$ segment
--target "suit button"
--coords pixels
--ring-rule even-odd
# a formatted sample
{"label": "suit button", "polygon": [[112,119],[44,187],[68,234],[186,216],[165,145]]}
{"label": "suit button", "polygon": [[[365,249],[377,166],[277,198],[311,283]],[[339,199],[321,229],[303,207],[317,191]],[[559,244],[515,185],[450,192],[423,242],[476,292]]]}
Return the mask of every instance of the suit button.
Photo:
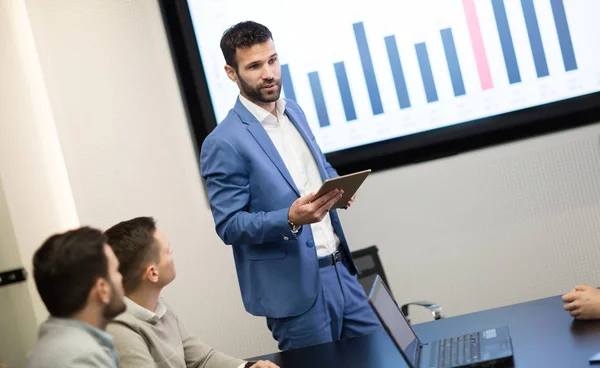
{"label": "suit button", "polygon": [[290,239],[286,236],[285,236],[282,238],[286,241],[287,241]]}
{"label": "suit button", "polygon": [[308,242],[307,240],[306,246],[310,248],[314,247],[314,245],[315,245],[313,240],[309,240]]}

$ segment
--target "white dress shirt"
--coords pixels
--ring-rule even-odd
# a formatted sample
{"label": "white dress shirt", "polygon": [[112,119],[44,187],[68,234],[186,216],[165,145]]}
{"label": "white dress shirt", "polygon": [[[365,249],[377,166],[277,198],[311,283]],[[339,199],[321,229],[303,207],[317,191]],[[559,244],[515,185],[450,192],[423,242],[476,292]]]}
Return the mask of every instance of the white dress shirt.
{"label": "white dress shirt", "polygon": [[126,311],[131,314],[135,317],[146,322],[156,325],[161,318],[163,317],[167,310],[165,305],[161,303],[160,298],[158,301],[155,310],[151,311],[139,305],[127,297],[124,298],[126,306]]}
{"label": "white dress shirt", "polygon": [[[266,131],[286,166],[300,194],[304,196],[312,192],[316,193],[323,183],[314,157],[308,146],[294,125],[285,114],[285,101],[280,98],[276,103],[276,109],[277,117],[269,112],[240,95],[240,101],[261,124]],[[335,233],[328,213],[321,222],[310,224],[318,257],[322,257],[334,253],[341,241]]]}

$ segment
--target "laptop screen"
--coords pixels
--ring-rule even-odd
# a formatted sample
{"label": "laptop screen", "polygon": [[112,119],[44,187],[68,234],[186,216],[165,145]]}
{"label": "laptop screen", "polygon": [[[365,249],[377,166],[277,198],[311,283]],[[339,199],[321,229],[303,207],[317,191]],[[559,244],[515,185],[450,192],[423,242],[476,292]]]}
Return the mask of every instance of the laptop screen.
{"label": "laptop screen", "polygon": [[377,277],[370,294],[369,299],[372,306],[379,318],[381,322],[386,328],[397,346],[401,349],[414,366],[416,365],[416,353],[419,341],[412,329],[379,276]]}

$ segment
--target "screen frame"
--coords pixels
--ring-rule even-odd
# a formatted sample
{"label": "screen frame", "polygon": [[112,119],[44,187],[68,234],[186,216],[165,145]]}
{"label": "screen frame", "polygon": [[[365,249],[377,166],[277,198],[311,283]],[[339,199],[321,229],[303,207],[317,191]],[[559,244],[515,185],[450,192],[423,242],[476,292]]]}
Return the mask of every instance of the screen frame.
{"label": "screen frame", "polygon": [[[423,344],[402,312],[382,278],[377,274],[376,277],[368,296],[368,300],[371,307],[384,328],[386,332],[405,360],[411,367],[414,367],[416,362],[418,364],[421,349]],[[411,358],[408,357],[396,339],[394,338],[388,325],[383,322],[383,319],[375,305],[377,297],[380,294],[382,286],[385,291],[390,297],[398,309],[399,313],[405,321],[415,337],[417,346],[415,350],[415,356]]]}
{"label": "screen frame", "polygon": [[[327,161],[342,175],[367,169],[377,171],[437,159],[492,146],[592,124],[600,122],[600,91],[581,96],[502,114],[492,116],[352,148],[326,154]],[[208,134],[216,127],[217,123],[188,5],[187,0],[159,0],[165,26],[196,150],[198,154],[202,143]]]}

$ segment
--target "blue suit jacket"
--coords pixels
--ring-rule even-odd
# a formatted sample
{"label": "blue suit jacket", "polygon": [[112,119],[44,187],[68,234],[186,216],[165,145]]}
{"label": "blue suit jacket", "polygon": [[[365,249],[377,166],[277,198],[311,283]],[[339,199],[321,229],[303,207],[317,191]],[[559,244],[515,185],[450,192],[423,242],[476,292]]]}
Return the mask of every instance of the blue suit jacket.
{"label": "blue suit jacket", "polygon": [[[243,105],[238,99],[235,106],[203,143],[200,156],[201,172],[206,181],[208,195],[218,234],[225,243],[232,246],[242,297],[246,310],[253,315],[279,318],[300,315],[312,306],[320,289],[317,257],[311,226],[305,225],[296,237],[288,226],[288,212],[291,204],[301,196],[286,166],[263,126]],[[309,127],[304,113],[294,101],[286,100],[285,112],[305,141],[313,154],[323,180],[337,175],[322,153]],[[337,213],[331,210],[330,217],[335,231],[341,242],[341,248],[351,260],[350,253]],[[356,273],[356,266],[350,261],[351,272]]]}

